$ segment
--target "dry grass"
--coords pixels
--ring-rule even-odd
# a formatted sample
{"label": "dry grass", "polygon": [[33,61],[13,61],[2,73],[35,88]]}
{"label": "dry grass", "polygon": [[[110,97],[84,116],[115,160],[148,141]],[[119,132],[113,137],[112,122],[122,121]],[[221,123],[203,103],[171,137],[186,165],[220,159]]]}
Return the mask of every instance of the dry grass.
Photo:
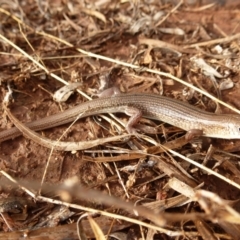
{"label": "dry grass", "polygon": [[[0,148],[1,190],[0,211],[2,218],[0,239],[19,239],[24,234],[31,239],[79,239],[94,238],[105,239],[104,235],[113,236],[119,239],[240,239],[239,194],[240,185],[238,159],[240,140],[204,139],[188,143],[182,131],[173,127],[144,119],[140,123],[148,126],[147,133],[135,137],[121,138],[127,116],[104,115],[98,118],[83,120],[68,128],[65,126],[44,131],[44,137],[66,141],[90,141],[101,139],[89,149],[73,153],[58,151],[53,146],[51,150],[25,138],[20,137],[1,143]],[[123,92],[152,92],[189,102],[197,107],[213,112],[231,112],[240,113],[239,92],[239,38],[239,10],[235,7],[222,7],[212,4],[190,6],[181,1],[176,5],[154,1],[150,4],[139,1],[9,1],[0,1],[0,59],[1,101],[11,87],[15,101],[11,105],[11,111],[22,123],[56,113],[82,101],[88,100],[100,90],[112,86],[118,86]],[[52,96],[59,88],[80,81],[80,86],[66,102],[55,103]],[[2,107],[1,129],[12,128],[11,124]],[[114,142],[104,141],[107,137],[114,139]]]}

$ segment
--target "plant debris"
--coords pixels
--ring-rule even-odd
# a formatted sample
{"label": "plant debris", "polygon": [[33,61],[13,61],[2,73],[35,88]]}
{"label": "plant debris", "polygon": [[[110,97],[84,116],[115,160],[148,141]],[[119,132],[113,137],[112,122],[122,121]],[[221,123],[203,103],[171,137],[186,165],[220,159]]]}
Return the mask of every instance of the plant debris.
{"label": "plant debris", "polygon": [[[106,114],[78,120],[74,123],[30,134],[46,142],[47,148],[22,136],[0,143],[0,239],[20,239],[24,236],[33,239],[84,239],[88,238],[105,239],[109,237],[123,239],[240,239],[240,219],[239,206],[240,172],[238,163],[240,147],[240,140],[228,140],[196,137],[188,140],[184,131],[168,124],[142,118],[137,127],[141,133],[137,137],[126,134],[125,125],[129,117],[123,114]],[[17,123],[25,132],[23,123],[49,116],[96,97],[100,90],[116,86],[123,92],[147,92],[159,94],[185,102],[210,112],[240,114],[239,87],[240,45],[240,11],[238,1],[228,1],[222,6],[219,1],[113,1],[106,0],[90,1],[29,1],[0,1],[0,84],[0,96],[2,104],[10,88],[13,92],[13,100],[10,104],[10,110],[2,105],[0,124],[1,131],[12,128]],[[64,153],[58,145],[63,142],[68,145],[81,143],[81,147]]]}

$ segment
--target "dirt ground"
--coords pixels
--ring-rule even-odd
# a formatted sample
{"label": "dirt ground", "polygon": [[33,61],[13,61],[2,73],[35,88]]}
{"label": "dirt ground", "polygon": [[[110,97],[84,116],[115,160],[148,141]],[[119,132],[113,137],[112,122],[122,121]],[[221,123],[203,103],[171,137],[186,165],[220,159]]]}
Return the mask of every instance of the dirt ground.
{"label": "dirt ground", "polygon": [[[21,136],[2,141],[3,136],[0,131],[0,212],[0,239],[80,239],[86,239],[240,239],[239,215],[240,179],[239,160],[240,140],[197,136],[191,139],[185,139],[185,131],[169,124],[142,118],[137,126],[139,136],[120,137],[127,133],[124,127],[130,117],[124,114],[118,113],[113,116],[108,114],[83,118],[72,125],[68,124],[39,131],[38,140]],[[118,87],[123,93],[155,93],[186,102],[200,109],[217,114],[240,114],[240,6],[239,1],[137,1],[110,1],[106,0],[90,1],[35,1],[31,0],[8,1],[0,0],[0,97],[2,103],[9,90],[13,91],[8,110],[2,105],[0,123],[1,132],[13,128],[14,124],[8,112],[24,123],[50,116],[97,97],[98,93],[110,87]],[[60,151],[50,142],[48,147],[41,145],[41,137],[68,142],[87,142],[100,138],[98,143],[78,151]],[[66,84],[80,83],[66,100],[55,101],[53,94]],[[103,143],[102,139],[115,136],[117,140]],[[77,219],[83,219],[77,230]],[[222,125],[230,124],[227,118]],[[193,121],[202,121],[200,114],[199,119]]]}

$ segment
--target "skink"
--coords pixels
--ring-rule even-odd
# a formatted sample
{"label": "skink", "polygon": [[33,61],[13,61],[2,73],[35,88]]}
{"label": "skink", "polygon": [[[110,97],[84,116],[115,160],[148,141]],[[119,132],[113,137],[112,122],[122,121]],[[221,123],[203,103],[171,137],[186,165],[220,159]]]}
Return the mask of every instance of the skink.
{"label": "skink", "polygon": [[[27,123],[25,125],[33,130],[37,131],[54,127],[74,121],[77,117],[82,118],[93,115],[105,113],[110,113],[123,112],[131,116],[131,109],[139,110],[139,115],[150,119],[159,120],[175,126],[187,131],[194,129],[202,130],[204,136],[226,139],[240,139],[240,116],[233,114],[216,114],[199,109],[187,103],[166,97],[155,94],[143,93],[136,93],[134,94],[131,93],[127,94],[122,94],[111,97],[100,98],[85,102],[70,109],[42,119]],[[20,136],[21,132],[15,127],[8,130],[0,131],[0,142]]]}

